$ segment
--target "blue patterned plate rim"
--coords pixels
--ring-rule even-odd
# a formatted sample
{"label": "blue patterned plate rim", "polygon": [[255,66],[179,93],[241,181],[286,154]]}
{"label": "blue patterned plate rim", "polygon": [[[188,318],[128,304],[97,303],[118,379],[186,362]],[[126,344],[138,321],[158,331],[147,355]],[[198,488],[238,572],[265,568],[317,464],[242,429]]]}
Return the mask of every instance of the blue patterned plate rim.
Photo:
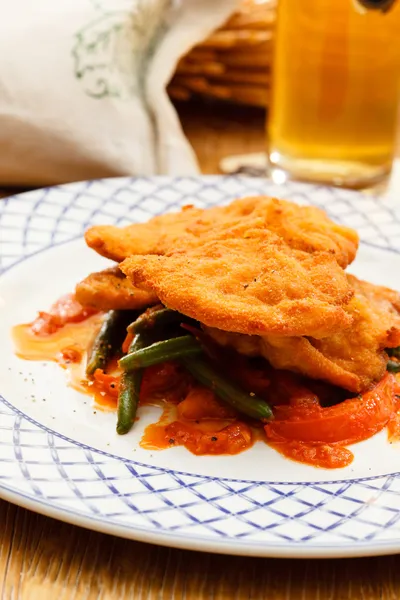
{"label": "blue patterned plate rim", "polygon": [[[346,536],[338,541],[325,541],[323,534],[319,543],[310,535],[294,540],[282,535],[278,544],[267,536],[265,540],[252,539],[245,534],[232,535],[220,533],[216,535],[189,534],[161,527],[153,531],[138,524],[125,526],[119,522],[108,522],[104,516],[91,515],[50,500],[41,498],[32,492],[26,493],[11,483],[4,483],[0,457],[0,488],[2,497],[27,508],[75,524],[124,537],[170,546],[235,554],[247,554],[256,556],[315,557],[362,556],[400,552],[400,532],[388,540],[379,538],[374,534]],[[197,183],[201,188],[204,181],[210,189],[223,187],[225,183],[239,182],[249,194],[257,191],[269,194],[269,188],[275,188],[268,180],[244,178],[210,176],[201,178],[122,178],[70,184],[35,191],[47,196],[55,190],[71,193],[81,186],[86,188],[73,195],[75,199],[84,194],[86,189],[95,184],[103,185],[109,188],[110,198],[120,190],[128,190],[138,182],[159,183],[161,191],[180,182]],[[400,472],[345,480],[336,479],[320,482],[267,482],[197,475],[174,470],[173,474],[197,478],[202,481],[241,483],[268,488],[275,486],[294,486],[314,488],[340,484],[346,490],[363,482],[382,480],[384,485],[376,487],[371,485],[371,490],[377,491],[379,499],[389,492],[398,495],[400,507],[400,495],[397,491],[389,490],[391,483],[400,478]],[[17,416],[24,419],[41,430],[83,449],[121,462],[146,468],[158,472],[172,473],[167,469],[147,465],[87,446],[40,424],[0,396],[0,402]],[[0,276],[14,267],[37,254],[77,239],[82,235],[72,235],[62,241],[47,244],[36,250],[18,257],[8,266],[0,268]],[[307,199],[311,189],[315,193],[322,191],[336,197],[339,192],[335,189],[303,184],[293,184],[296,191]],[[378,530],[386,530],[396,524],[400,518],[400,511],[389,507],[382,507],[393,516],[387,523],[374,523]],[[400,248],[391,247],[390,236],[383,235],[384,244],[363,240],[364,244],[396,253],[400,253]],[[0,201],[0,221],[2,215],[1,208],[26,197],[29,192]],[[371,199],[390,214],[393,222],[399,222],[392,206],[383,207],[380,200]],[[314,524],[308,526],[326,533],[336,527],[320,527]],[[350,524],[357,511],[349,515],[337,514]],[[346,198],[358,199],[360,194],[345,191]],[[343,490],[327,493],[333,497],[341,497]],[[312,509],[327,505],[327,502],[317,502]],[[234,197],[240,194],[227,191],[226,197]],[[288,186],[283,186],[284,196],[293,195],[287,192]],[[36,209],[43,200],[39,199],[31,208]],[[258,530],[267,532],[269,528],[256,526]],[[289,521],[299,517],[282,516]],[[351,501],[360,504],[360,500],[351,499]],[[294,492],[286,496],[297,496]],[[117,182],[124,185],[115,187]],[[259,507],[267,509],[263,503]],[[85,228],[88,223],[81,223]]]}
{"label": "blue patterned plate rim", "polygon": [[0,483],[1,498],[21,507],[58,520],[98,532],[143,542],[174,548],[234,555],[245,555],[259,557],[310,559],[331,558],[351,558],[386,555],[399,553],[399,542],[390,542],[384,541],[376,542],[372,545],[369,541],[359,543],[355,546],[350,545],[344,548],[342,544],[338,544],[328,546],[323,543],[313,545],[309,547],[289,547],[284,541],[280,544],[248,542],[243,538],[237,546],[232,545],[232,538],[227,538],[223,542],[211,540],[204,536],[196,535],[195,542],[189,543],[186,535],[177,533],[163,532],[151,533],[147,529],[136,526],[133,531],[123,525],[111,525],[105,522],[104,519],[80,514],[76,511],[65,508],[60,509],[49,503],[43,502],[35,498],[32,502],[32,496],[16,491]]}

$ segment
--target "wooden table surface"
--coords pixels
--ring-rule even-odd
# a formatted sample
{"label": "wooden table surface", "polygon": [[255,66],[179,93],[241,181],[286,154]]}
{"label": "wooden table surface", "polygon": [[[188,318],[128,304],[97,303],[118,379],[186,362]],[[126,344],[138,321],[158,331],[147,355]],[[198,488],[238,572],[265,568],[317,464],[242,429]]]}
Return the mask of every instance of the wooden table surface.
{"label": "wooden table surface", "polygon": [[[0,500],[0,600],[91,600],[116,599],[153,600],[347,600],[400,600],[400,556],[341,560],[286,560],[233,557],[163,548],[92,532],[38,515],[12,505]],[[217,173],[220,158],[228,154],[259,151],[264,148],[264,116],[262,112],[242,108],[238,109],[208,105],[191,106],[181,105],[179,109],[185,131],[197,152],[204,173]]]}

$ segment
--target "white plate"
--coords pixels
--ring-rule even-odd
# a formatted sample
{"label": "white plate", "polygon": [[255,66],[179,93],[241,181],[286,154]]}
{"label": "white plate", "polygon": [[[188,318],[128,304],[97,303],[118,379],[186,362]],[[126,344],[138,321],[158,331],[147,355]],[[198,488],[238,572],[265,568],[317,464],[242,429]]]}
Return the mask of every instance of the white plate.
{"label": "white plate", "polygon": [[23,361],[14,356],[9,329],[15,324],[31,320],[38,309],[45,309],[59,296],[73,289],[76,282],[90,272],[108,263],[85,247],[81,234],[90,224],[142,221],[153,215],[193,202],[203,207],[225,202],[241,195],[268,194],[324,207],[337,221],[357,228],[363,241],[352,271],[372,281],[400,288],[400,209],[390,200],[383,201],[342,190],[292,183],[279,187],[263,179],[223,177],[159,178],[115,179],[80,183],[35,191],[0,201],[0,419],[0,496],[23,506],[69,522],[116,535],[171,546],[236,554],[288,557],[336,557],[391,553],[400,551],[400,444],[388,444],[386,432],[352,447],[356,458],[349,467],[339,470],[318,469],[289,461],[261,442],[239,456],[197,457],[180,447],[158,452],[145,451],[137,445],[146,424],[157,419],[157,408],[141,408],[139,423],[127,437],[115,435],[115,414],[94,410],[87,398],[66,386],[65,373],[55,364]]}

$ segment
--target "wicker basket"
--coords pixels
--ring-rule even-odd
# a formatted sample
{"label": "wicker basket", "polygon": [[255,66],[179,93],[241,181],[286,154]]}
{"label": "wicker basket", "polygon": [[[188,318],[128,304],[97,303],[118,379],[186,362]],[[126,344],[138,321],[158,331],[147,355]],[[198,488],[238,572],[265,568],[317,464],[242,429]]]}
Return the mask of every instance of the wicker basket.
{"label": "wicker basket", "polygon": [[251,105],[264,107],[268,105],[270,85],[270,69],[273,41],[273,33],[276,11],[276,0],[243,0],[240,7],[224,25],[213,33],[209,38],[192,49],[179,63],[175,74],[169,86],[170,97],[185,101],[195,95],[199,95]]}

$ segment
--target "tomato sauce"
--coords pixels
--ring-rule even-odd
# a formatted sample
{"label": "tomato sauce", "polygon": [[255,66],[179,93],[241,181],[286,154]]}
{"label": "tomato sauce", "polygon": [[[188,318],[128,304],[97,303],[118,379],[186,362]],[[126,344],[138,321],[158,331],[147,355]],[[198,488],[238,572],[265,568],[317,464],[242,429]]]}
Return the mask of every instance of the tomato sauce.
{"label": "tomato sauce", "polygon": [[68,372],[68,385],[81,392],[86,392],[87,384],[85,373],[85,367],[88,348],[101,325],[101,315],[95,314],[78,323],[67,323],[62,327],[57,328],[52,334],[40,332],[32,328],[32,324],[23,324],[15,326],[12,331],[14,346],[16,355],[26,360],[43,361],[55,361]]}
{"label": "tomato sauce", "polygon": [[236,454],[251,447],[254,441],[251,429],[246,423],[236,420],[229,423],[217,422],[208,427],[206,423],[202,424],[195,424],[180,420],[176,420],[164,425],[156,424],[147,427],[141,444],[144,448],[155,449],[161,449],[180,445],[184,446],[194,454],[198,455],[211,454]]}
{"label": "tomato sauce", "polygon": [[96,404],[99,408],[106,407],[115,410],[117,409],[117,402],[118,398],[120,377],[118,371],[116,370],[117,366],[115,361],[115,366],[111,364],[109,370],[111,373],[104,373],[102,369],[97,369],[94,374],[92,380],[86,380],[86,385],[87,391],[93,398]]}
{"label": "tomato sauce", "polygon": [[[140,443],[142,447],[151,450],[165,449],[182,445],[196,455],[236,454],[249,448],[260,439],[289,459],[327,469],[345,467],[353,461],[353,453],[345,446],[368,438],[387,426],[390,441],[400,440],[400,386],[394,375],[388,373],[374,388],[361,396],[344,400],[332,406],[322,407],[320,399],[330,393],[330,388],[322,383],[305,380],[292,373],[251,365],[241,356],[228,359],[233,379],[240,382],[244,389],[257,387],[257,393],[267,398],[273,407],[274,419],[264,425],[248,420],[217,398],[213,391],[196,383],[179,363],[170,361],[145,369],[140,392],[140,405],[150,404],[163,407],[159,421],[147,427]],[[56,361],[69,372],[69,385],[80,391],[91,395],[98,407],[116,411],[120,376],[116,359],[107,366],[107,372],[97,369],[91,381],[85,378],[85,367],[88,348],[100,327],[103,314],[80,306],[72,295],[67,295],[55,303],[48,312],[41,312],[32,324],[17,325],[12,331],[17,355],[23,359]],[[133,338],[128,336],[123,345],[126,352]],[[225,373],[228,366],[221,364]]]}
{"label": "tomato sauce", "polygon": [[236,412],[228,406],[223,406],[211,390],[196,384],[191,386],[186,396],[175,406],[173,412],[168,404],[159,421],[147,427],[140,445],[148,449],[162,449],[175,446],[182,445],[195,454],[236,454],[252,446],[255,440],[255,436],[250,426],[239,420]]}
{"label": "tomato sauce", "polygon": [[338,468],[342,468],[349,465],[353,461],[354,455],[349,449],[341,445],[325,444],[315,444],[292,440],[281,443],[268,441],[269,445],[286,457],[290,459],[316,467],[329,469]]}

